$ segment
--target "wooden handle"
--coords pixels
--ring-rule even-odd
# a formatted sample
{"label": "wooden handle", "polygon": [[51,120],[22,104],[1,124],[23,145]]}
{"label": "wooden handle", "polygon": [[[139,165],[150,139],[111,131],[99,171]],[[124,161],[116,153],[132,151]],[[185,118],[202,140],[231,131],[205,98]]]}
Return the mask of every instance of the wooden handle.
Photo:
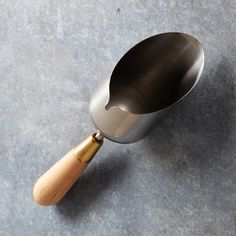
{"label": "wooden handle", "polygon": [[34,187],[33,192],[33,196],[36,202],[42,205],[52,205],[58,203],[64,196],[80,176],[101,146],[104,140],[99,141],[95,137],[96,134],[93,134],[67,154],[55,164],[46,172],[39,178]]}

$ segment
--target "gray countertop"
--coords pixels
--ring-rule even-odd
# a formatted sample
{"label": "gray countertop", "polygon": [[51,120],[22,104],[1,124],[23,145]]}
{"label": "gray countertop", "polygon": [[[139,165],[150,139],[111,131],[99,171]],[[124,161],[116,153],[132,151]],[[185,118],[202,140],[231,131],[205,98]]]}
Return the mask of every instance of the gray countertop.
{"label": "gray countertop", "polygon": [[[236,230],[236,85],[236,4],[235,0],[195,1],[160,0],[140,1],[98,1],[94,0],[80,1],[62,1],[41,0],[37,1],[0,1],[0,184],[0,235],[18,236],[75,235],[92,235],[121,236],[125,235],[156,236],[162,235],[191,236],[199,235],[236,236]],[[201,81],[190,95],[161,120],[151,134],[140,142],[128,145],[117,144],[107,141],[82,177],[60,204],[50,207],[39,206],[32,200],[32,189],[35,182],[42,173],[64,154],[95,130],[88,111],[89,100],[99,84],[109,77],[113,68],[121,56],[132,46],[141,40],[152,35],[169,31],[182,31],[193,35],[201,41],[205,51],[205,65]]]}

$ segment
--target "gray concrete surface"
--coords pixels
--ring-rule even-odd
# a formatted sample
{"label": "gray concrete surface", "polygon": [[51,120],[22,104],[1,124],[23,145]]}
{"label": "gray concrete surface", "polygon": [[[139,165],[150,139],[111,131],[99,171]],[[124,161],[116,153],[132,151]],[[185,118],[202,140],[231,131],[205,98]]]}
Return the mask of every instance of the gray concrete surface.
{"label": "gray concrete surface", "polygon": [[[94,0],[80,1],[54,1],[50,0],[26,1],[0,0],[0,235],[33,236],[59,235],[154,236],[164,235],[185,236],[199,236],[203,235],[236,236],[236,93],[235,88],[236,40],[236,0],[192,1],[167,0],[151,1],[98,1]],[[88,111],[89,100],[98,85],[108,77],[120,57],[133,45],[146,37],[166,31],[181,31],[192,34],[201,41],[205,50],[206,60],[202,79],[190,96],[177,106],[157,126],[153,133],[140,142],[128,145],[121,145],[107,141],[84,175],[59,205],[51,207],[40,207],[32,200],[32,187],[37,178],[60,157],[94,130]]]}

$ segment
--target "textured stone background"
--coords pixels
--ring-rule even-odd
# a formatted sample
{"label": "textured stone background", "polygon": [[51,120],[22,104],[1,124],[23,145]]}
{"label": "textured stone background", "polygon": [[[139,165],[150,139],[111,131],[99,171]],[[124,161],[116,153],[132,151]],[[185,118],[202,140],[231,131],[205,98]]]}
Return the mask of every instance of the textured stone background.
{"label": "textured stone background", "polygon": [[[129,1],[125,0],[117,1],[76,0],[60,1],[45,0],[27,1],[0,0],[0,235],[19,236],[73,235],[152,236],[166,235],[187,236],[198,235],[236,236],[236,230],[236,80],[236,22],[236,0],[213,0],[191,1],[169,0]],[[32,200],[32,187],[37,178],[60,157],[94,130],[88,111],[89,100],[98,85],[108,77],[120,57],[133,45],[146,37],[166,31],[183,31],[194,35],[201,41],[205,50],[206,61],[202,78],[193,92],[158,124],[154,132],[140,142],[128,145],[115,144],[107,140],[104,146],[81,179],[59,205],[51,207],[40,207]]]}

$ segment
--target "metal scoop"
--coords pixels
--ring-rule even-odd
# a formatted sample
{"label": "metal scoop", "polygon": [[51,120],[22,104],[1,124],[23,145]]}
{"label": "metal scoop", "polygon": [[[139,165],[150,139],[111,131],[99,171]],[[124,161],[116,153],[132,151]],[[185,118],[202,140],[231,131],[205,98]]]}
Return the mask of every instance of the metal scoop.
{"label": "metal scoop", "polygon": [[130,143],[135,142],[143,138],[153,127],[159,118],[174,105],[182,99],[191,91],[198,81],[202,73],[204,62],[204,53],[199,41],[192,36],[182,33],[163,33],[146,39],[136,45],[127,52],[120,60],[114,69],[110,79],[106,81],[93,97],[90,104],[90,110],[93,121],[98,131],[90,136],[83,142],[67,154],[46,172],[40,178],[35,184],[33,192],[34,199],[41,205],[50,205],[58,203],[72,186],[81,174],[103,143],[103,137],[107,138],[115,142],[124,143]]}

